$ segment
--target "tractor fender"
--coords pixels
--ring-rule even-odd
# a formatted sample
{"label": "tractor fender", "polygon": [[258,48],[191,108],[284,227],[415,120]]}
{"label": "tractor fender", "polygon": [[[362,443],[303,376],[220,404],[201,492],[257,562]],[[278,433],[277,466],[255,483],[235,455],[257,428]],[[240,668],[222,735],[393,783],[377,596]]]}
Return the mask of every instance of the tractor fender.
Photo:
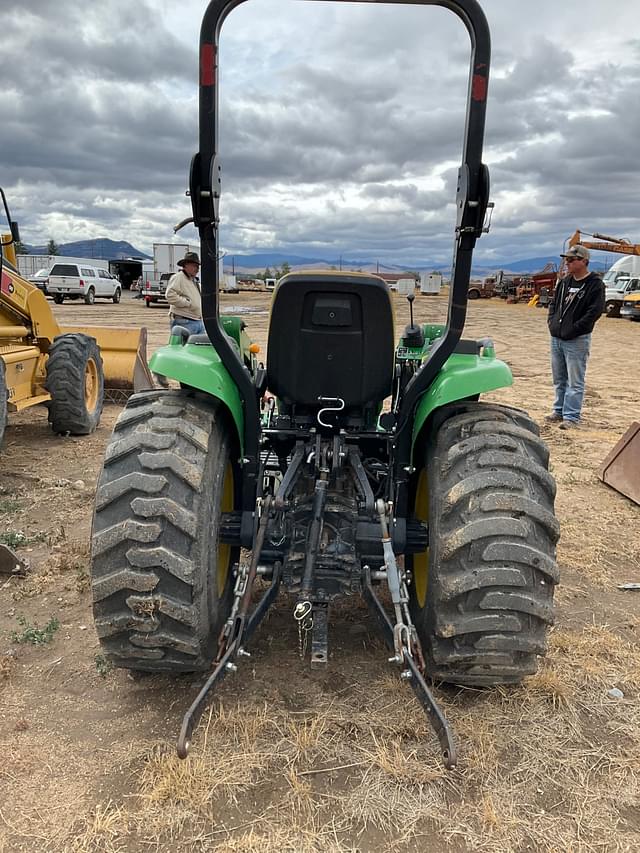
{"label": "tractor fender", "polygon": [[506,363],[496,358],[492,349],[483,350],[483,355],[453,354],[445,363],[428,390],[422,397],[417,405],[414,419],[412,437],[412,458],[420,436],[435,411],[446,404],[477,398],[480,394],[513,385],[513,377],[510,369]]}
{"label": "tractor fender", "polygon": [[221,401],[231,415],[230,420],[236,428],[239,449],[243,452],[244,423],[243,406],[237,387],[215,349],[210,345],[172,343],[157,350],[150,359],[149,364],[151,371],[180,382],[182,386],[199,390]]}

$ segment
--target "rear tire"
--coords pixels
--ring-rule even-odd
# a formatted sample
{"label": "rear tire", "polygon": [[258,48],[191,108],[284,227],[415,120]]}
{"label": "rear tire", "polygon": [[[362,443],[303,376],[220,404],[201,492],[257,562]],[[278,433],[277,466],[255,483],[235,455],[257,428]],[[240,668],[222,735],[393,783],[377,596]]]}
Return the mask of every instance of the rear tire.
{"label": "rear tire", "polygon": [[621,308],[620,301],[610,300],[605,303],[605,312],[606,316],[611,317],[620,317],[620,306]]}
{"label": "rear tire", "polygon": [[5,364],[2,358],[0,358],[0,446],[1,446],[7,422],[8,414],[8,391],[6,381],[6,371]]}
{"label": "rear tire", "polygon": [[151,391],[132,396],[116,423],[98,485],[92,538],[92,584],[96,630],[105,653],[116,666],[137,670],[174,672],[207,671],[215,654],[219,633],[230,612],[233,587],[232,565],[238,560],[238,549],[217,542],[221,512],[234,510],[236,470],[228,426],[221,406],[180,391]]}
{"label": "rear tire", "polygon": [[92,306],[95,302],[95,292],[93,288],[89,288],[84,298],[85,303]]}
{"label": "rear tire", "polygon": [[57,336],[49,350],[45,387],[51,396],[48,418],[54,432],[60,434],[84,435],[93,432],[98,426],[103,406],[104,390],[103,364],[99,348],[94,338],[78,333]]}
{"label": "rear tire", "polygon": [[415,515],[429,525],[429,549],[411,558],[410,607],[432,679],[466,685],[489,685],[518,682],[537,670],[537,658],[546,652],[546,632],[553,619],[553,592],[559,578],[554,549],[560,533],[554,510],[555,483],[548,471],[548,451],[538,435],[538,428],[525,412],[496,405],[479,403],[451,408],[451,414],[435,429],[427,446],[424,467],[418,472],[415,493]]}
{"label": "rear tire", "polygon": [[54,293],[53,298],[55,304],[62,304],[64,300],[64,296],[60,294],[55,294]]}

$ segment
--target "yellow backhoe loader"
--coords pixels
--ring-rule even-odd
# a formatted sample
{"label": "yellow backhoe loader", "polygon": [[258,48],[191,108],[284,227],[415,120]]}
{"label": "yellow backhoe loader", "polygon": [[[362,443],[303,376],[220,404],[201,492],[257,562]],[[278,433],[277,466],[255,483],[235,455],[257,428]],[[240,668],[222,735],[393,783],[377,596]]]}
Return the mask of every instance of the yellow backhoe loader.
{"label": "yellow backhoe loader", "polygon": [[1,235],[0,268],[0,444],[4,434],[8,414],[39,404],[48,405],[50,423],[55,433],[81,435],[93,432],[99,423],[105,396],[124,397],[129,392],[153,387],[153,381],[146,362],[146,328],[90,327],[60,327],[43,293],[18,274],[14,244],[19,241],[18,226],[11,219],[4,191],[0,188],[0,194],[11,233]]}

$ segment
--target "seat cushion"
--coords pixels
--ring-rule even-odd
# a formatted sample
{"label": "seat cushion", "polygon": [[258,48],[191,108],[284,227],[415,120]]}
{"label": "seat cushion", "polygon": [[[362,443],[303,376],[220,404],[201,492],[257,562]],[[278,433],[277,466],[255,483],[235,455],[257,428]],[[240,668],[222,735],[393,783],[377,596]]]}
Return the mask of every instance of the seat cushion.
{"label": "seat cushion", "polygon": [[353,273],[292,273],[280,280],[274,293],[270,322],[267,355],[268,388],[285,403],[316,407],[319,397],[343,399],[347,409],[381,401],[391,393],[394,363],[394,327],[391,297],[386,283],[376,276]]}

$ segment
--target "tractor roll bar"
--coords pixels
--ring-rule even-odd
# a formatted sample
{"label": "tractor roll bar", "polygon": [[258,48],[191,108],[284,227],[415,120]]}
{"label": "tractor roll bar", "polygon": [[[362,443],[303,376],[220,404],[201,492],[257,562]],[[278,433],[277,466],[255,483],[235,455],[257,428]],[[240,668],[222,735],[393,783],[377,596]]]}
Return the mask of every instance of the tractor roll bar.
{"label": "tractor roll bar", "polygon": [[[468,286],[471,269],[472,254],[476,239],[481,236],[489,193],[489,172],[482,162],[482,155],[490,58],[490,36],[487,21],[477,0],[386,0],[397,5],[434,5],[450,9],[464,22],[472,45],[462,162],[459,172],[456,201],[457,217],[447,323],[445,332],[436,344],[429,358],[407,386],[397,419],[394,466],[396,481],[400,485],[398,500],[405,491],[411,455],[412,416],[418,401],[454,349],[461,335],[466,315]],[[190,192],[194,221],[201,239],[203,318],[208,335],[238,388],[244,409],[243,513],[253,512],[257,481],[260,423],[256,390],[249,373],[237,356],[219,322],[218,226],[219,222],[220,170],[218,159],[218,45],[222,23],[232,10],[247,0],[211,0],[204,14],[200,35],[199,148],[191,163]],[[250,543],[249,532],[244,522],[244,538]]]}

